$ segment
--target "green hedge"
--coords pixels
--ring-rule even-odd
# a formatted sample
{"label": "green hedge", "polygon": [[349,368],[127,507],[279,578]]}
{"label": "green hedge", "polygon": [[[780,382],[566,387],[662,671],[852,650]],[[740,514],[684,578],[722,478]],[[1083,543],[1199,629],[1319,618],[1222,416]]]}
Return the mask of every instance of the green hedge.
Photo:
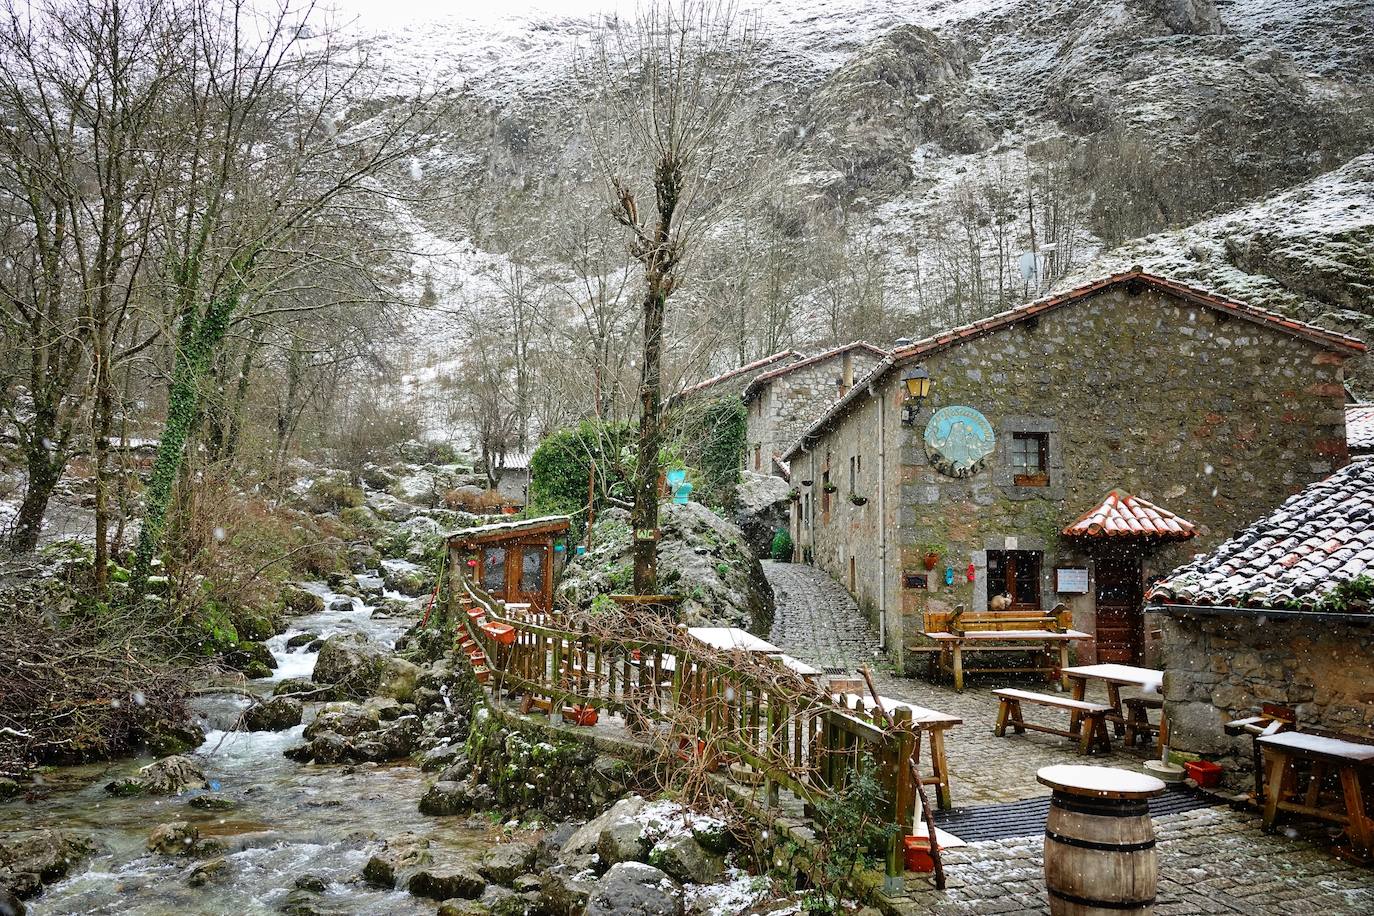
{"label": "green hedge", "polygon": [[529,512],[534,515],[565,514],[574,517],[574,538],[579,536],[585,519],[590,469],[593,459],[597,469],[596,506],[599,512],[604,507],[607,494],[623,499],[629,499],[631,470],[633,462],[634,431],[628,423],[608,423],[588,420],[544,438],[535,450],[530,463]]}

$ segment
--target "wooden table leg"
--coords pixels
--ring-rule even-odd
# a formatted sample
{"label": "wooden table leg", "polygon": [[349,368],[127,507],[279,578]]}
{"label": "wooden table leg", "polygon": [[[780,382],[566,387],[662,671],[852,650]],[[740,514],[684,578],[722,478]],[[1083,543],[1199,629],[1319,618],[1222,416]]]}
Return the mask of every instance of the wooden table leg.
{"label": "wooden table leg", "polygon": [[1285,787],[1289,780],[1285,777],[1288,766],[1288,755],[1283,751],[1266,747],[1265,752],[1266,779],[1265,793],[1263,801],[1263,829],[1272,831],[1276,822],[1279,804]]}
{"label": "wooden table leg", "polygon": [[1374,845],[1374,824],[1366,813],[1358,769],[1352,765],[1343,765],[1340,770],[1340,780],[1343,791],[1346,809],[1349,820],[1347,830],[1355,855],[1363,859],[1368,858]]}
{"label": "wooden table leg", "polygon": [[930,729],[930,743],[933,771],[938,780],[937,787],[937,806],[942,810],[949,810],[952,806],[952,799],[943,736],[943,729]]}
{"label": "wooden table leg", "polygon": [[1107,688],[1109,703],[1113,708],[1115,716],[1113,723],[1116,736],[1121,737],[1124,733],[1124,718],[1121,706],[1119,685],[1109,682]]}
{"label": "wooden table leg", "polygon": [[[1072,699],[1079,701],[1083,701],[1086,691],[1086,679],[1081,677],[1070,677],[1072,684]],[[1073,710],[1070,716],[1070,732],[1075,735],[1078,735],[1082,722],[1082,716],[1080,712]]]}
{"label": "wooden table leg", "polygon": [[964,686],[963,679],[962,648],[957,642],[952,648],[954,684],[957,692],[962,692]]}
{"label": "wooden table leg", "polygon": [[1059,659],[1059,669],[1057,673],[1059,678],[1061,690],[1069,690],[1069,679],[1067,675],[1063,674],[1064,669],[1069,667],[1069,652],[1070,648],[1067,641],[1059,641],[1058,649]]}

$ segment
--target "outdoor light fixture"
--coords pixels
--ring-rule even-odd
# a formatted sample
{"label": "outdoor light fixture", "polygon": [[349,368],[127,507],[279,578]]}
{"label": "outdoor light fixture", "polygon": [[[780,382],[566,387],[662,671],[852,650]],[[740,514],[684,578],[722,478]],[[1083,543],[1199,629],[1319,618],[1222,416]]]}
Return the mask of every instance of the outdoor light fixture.
{"label": "outdoor light fixture", "polygon": [[906,401],[902,408],[902,423],[909,426],[914,424],[917,414],[924,399],[929,395],[931,381],[928,371],[922,366],[917,366],[903,370],[901,378],[905,389]]}

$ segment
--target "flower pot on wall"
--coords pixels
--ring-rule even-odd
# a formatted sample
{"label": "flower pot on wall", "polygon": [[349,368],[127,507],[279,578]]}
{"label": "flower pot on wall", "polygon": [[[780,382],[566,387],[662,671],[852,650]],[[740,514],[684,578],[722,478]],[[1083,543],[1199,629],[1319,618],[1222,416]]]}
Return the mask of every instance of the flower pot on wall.
{"label": "flower pot on wall", "polygon": [[926,570],[933,570],[938,564],[940,556],[937,552],[932,551],[927,553],[926,553],[923,559],[923,563]]}

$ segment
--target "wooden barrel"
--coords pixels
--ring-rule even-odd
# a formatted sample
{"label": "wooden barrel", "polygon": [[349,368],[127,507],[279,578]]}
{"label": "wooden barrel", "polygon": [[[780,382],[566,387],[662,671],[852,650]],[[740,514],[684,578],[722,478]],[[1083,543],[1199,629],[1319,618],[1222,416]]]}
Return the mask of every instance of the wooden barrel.
{"label": "wooden barrel", "polygon": [[1037,773],[1038,780],[1053,789],[1044,842],[1044,870],[1051,914],[1055,916],[1112,916],[1153,913],[1158,879],[1157,851],[1147,799],[1164,791],[1165,783],[1149,775],[1117,768],[1075,765],[1046,766]]}

